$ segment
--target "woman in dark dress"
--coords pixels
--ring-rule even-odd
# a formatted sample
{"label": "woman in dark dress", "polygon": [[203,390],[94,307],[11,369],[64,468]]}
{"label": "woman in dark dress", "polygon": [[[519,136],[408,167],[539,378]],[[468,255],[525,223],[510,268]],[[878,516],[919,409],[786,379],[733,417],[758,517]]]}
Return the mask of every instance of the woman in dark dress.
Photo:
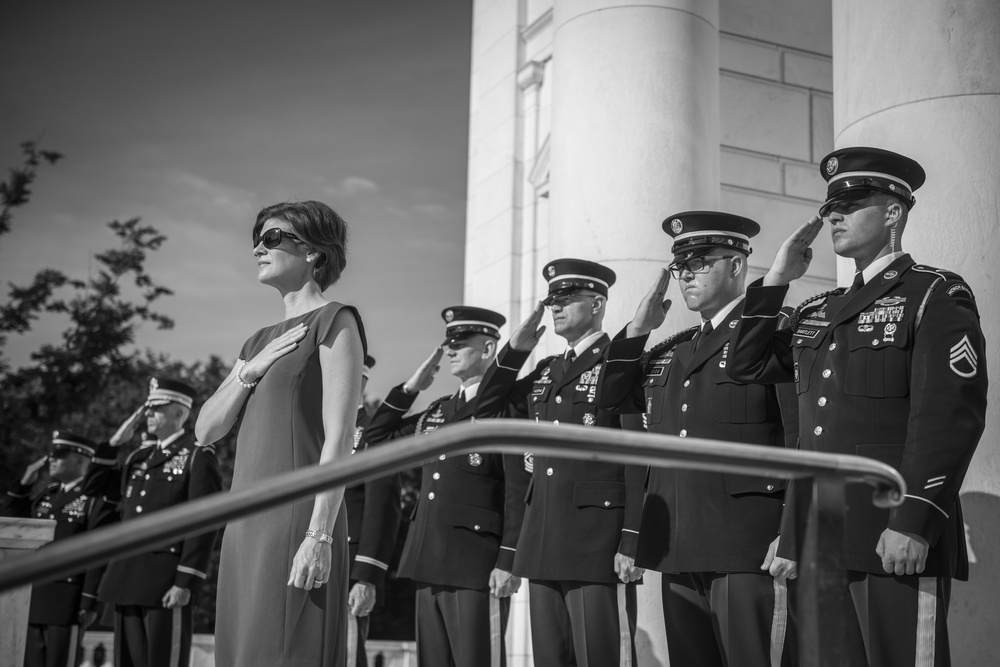
{"label": "woman in dark dress", "polygon": [[[366,345],[361,320],[355,308],[327,300],[322,292],[338,279],[346,263],[346,223],[327,205],[311,201],[270,206],[259,213],[252,232],[260,282],[278,289],[285,303],[285,320],[256,332],[244,344],[237,364],[200,413],[195,432],[204,445],[217,441],[239,422],[232,490],[236,490],[268,477],[302,467],[327,463],[350,455]],[[219,667],[308,667],[345,665],[347,652],[346,624],[348,585],[346,512],[341,512],[343,487],[291,505],[275,508],[228,525],[224,536],[219,578],[216,624],[216,661]]]}

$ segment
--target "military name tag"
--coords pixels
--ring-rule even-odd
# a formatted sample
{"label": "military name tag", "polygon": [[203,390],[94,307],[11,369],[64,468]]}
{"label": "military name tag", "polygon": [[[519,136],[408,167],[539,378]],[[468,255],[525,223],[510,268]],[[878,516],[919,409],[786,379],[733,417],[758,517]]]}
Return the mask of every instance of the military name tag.
{"label": "military name tag", "polygon": [[796,330],[795,335],[803,338],[807,338],[811,339],[816,337],[820,331],[817,329],[800,328]]}
{"label": "military name tag", "polygon": [[647,372],[647,377],[657,377],[662,375],[665,369],[661,366],[651,367]]}

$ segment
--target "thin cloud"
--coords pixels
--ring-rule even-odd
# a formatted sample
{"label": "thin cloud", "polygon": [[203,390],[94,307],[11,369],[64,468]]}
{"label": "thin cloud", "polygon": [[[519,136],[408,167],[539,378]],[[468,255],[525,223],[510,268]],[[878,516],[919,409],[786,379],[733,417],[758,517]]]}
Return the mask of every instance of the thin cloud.
{"label": "thin cloud", "polygon": [[334,198],[343,199],[365,194],[371,194],[379,191],[378,185],[373,181],[369,179],[357,176],[349,176],[334,184],[328,185],[322,189],[328,195]]}

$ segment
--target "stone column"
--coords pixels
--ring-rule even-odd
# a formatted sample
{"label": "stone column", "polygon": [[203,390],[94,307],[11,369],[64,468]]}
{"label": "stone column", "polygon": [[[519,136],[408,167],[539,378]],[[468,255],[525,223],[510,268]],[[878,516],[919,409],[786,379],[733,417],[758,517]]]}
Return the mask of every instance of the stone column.
{"label": "stone column", "polygon": [[[670,238],[659,228],[663,218],[682,210],[718,208],[719,200],[719,43],[717,0],[554,0],[554,22],[549,257],[572,256],[603,262],[618,273],[618,281],[611,291],[605,328],[612,335],[632,318],[638,301],[670,258]],[[638,645],[641,665],[667,665],[658,575],[651,573],[640,588]],[[673,287],[671,296],[677,305],[657,335],[661,338],[696,320]],[[555,337],[546,337],[547,345],[558,347]]]}
{"label": "stone column", "polygon": [[[917,159],[927,171],[927,183],[918,191],[902,245],[917,261],[961,273],[976,294],[989,351],[985,365],[1000,369],[997,346],[1000,341],[1000,277],[996,269],[1000,252],[1000,234],[997,229],[1000,192],[1000,4],[995,0],[879,0],[834,0],[833,9],[834,115],[836,146],[867,145],[894,150]],[[994,620],[1000,613],[1000,540],[995,535],[1000,506],[1000,394],[995,380],[990,388],[990,405],[986,430],[966,478],[963,499],[971,546],[976,557],[970,584],[955,584],[950,622],[953,664],[988,664],[997,644]]]}
{"label": "stone column", "polygon": [[[618,272],[618,284],[612,289],[606,328],[620,328],[631,318],[640,297],[648,290],[659,268],[670,262],[670,239],[661,231],[660,222],[670,214],[684,210],[717,208],[719,203],[719,45],[717,0],[556,0],[554,4],[554,37],[549,254],[553,257],[574,256],[603,262]],[[671,295],[678,304],[659,334],[663,336],[697,319],[686,311],[675,289]]]}

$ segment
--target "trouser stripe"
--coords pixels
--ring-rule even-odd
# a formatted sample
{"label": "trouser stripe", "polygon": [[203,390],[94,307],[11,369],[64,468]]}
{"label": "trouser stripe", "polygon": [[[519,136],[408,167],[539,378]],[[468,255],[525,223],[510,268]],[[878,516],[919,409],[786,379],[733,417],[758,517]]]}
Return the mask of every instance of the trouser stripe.
{"label": "trouser stripe", "polygon": [[178,606],[173,608],[172,618],[170,658],[169,667],[179,667],[181,656],[182,630],[182,607]]}
{"label": "trouser stripe", "polygon": [[70,635],[68,645],[67,667],[76,667],[76,659],[79,649],[79,643],[81,638],[80,625],[72,625],[70,628]]}
{"label": "trouser stripe", "polygon": [[915,667],[933,667],[935,659],[935,645],[938,581],[936,577],[920,577],[917,612],[916,637]]}
{"label": "trouser stripe", "polygon": [[491,667],[501,667],[502,663],[502,658],[501,653],[503,645],[500,599],[497,596],[490,594],[489,599],[489,616],[490,638],[490,655]]}
{"label": "trouser stripe", "polygon": [[774,602],[770,639],[770,663],[772,667],[780,667],[787,632],[788,598],[787,584],[785,580],[780,581],[773,578]]}
{"label": "trouser stripe", "polygon": [[355,667],[358,663],[358,624],[357,617],[348,610],[347,617],[347,667]]}
{"label": "trouser stripe", "polygon": [[617,584],[617,591],[618,615],[620,634],[620,667],[632,667],[632,642],[630,624],[627,609],[626,598],[627,584]]}

